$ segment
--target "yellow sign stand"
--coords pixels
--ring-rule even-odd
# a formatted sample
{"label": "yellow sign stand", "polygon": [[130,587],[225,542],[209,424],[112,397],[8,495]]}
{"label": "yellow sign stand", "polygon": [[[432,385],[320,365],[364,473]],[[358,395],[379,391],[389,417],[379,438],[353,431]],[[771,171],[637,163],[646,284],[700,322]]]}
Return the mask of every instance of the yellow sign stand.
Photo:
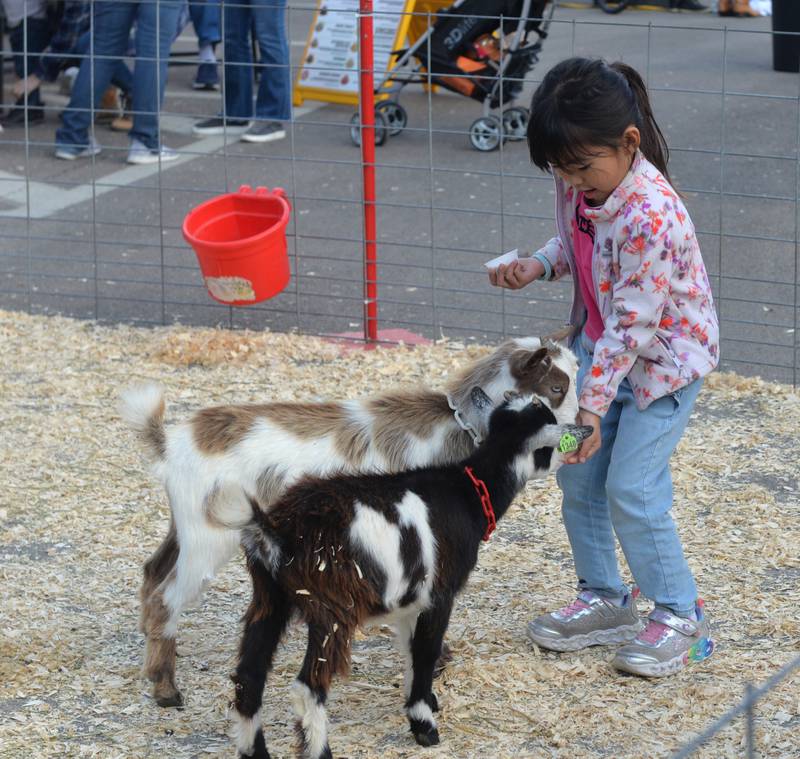
{"label": "yellow sign stand", "polygon": [[[293,97],[294,105],[299,106],[307,99],[358,106],[359,90],[358,46],[358,0],[334,0],[335,10],[330,9],[331,2],[319,0],[309,32],[300,69],[295,82]],[[404,45],[409,30],[418,0],[376,0],[374,4],[374,67],[376,84],[395,66],[398,56],[393,53]]]}

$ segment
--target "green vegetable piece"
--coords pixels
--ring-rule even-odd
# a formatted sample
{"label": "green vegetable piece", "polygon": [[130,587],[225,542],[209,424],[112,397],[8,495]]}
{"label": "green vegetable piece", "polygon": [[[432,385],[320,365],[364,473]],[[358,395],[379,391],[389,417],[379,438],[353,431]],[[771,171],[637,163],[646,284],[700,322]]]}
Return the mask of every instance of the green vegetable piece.
{"label": "green vegetable piece", "polygon": [[558,448],[559,452],[563,454],[572,452],[578,449],[579,443],[576,437],[569,433],[565,433],[560,440]]}

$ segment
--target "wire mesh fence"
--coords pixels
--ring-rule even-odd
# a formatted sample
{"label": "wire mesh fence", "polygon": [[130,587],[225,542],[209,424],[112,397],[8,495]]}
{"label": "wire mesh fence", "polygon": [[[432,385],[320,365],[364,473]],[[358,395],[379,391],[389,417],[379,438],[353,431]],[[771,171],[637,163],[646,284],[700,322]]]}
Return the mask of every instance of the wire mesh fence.
{"label": "wire mesh fence", "polygon": [[743,699],[713,722],[708,728],[687,743],[677,752],[673,754],[672,759],[685,759],[696,754],[699,749],[710,742],[718,733],[729,725],[738,717],[744,715],[745,719],[743,748],[746,759],[754,759],[758,754],[758,744],[755,708],[759,701],[764,698],[796,670],[800,669],[800,655],[791,660],[757,689],[748,684]]}
{"label": "wire mesh fence", "polygon": [[[0,219],[0,307],[115,322],[208,324],[329,334],[362,330],[364,317],[362,157],[353,140],[354,105],[308,99],[296,106],[283,140],[263,144],[242,142],[233,130],[197,136],[192,129],[201,120],[227,113],[221,92],[191,89],[199,61],[193,27],[175,28],[157,127],[160,140],[178,153],[174,160],[128,166],[129,139],[97,122],[102,115],[92,103],[77,105],[53,83],[43,82],[44,116],[0,133]],[[587,7],[557,7],[532,64],[522,77],[501,78],[501,88],[520,89],[515,104],[524,106],[546,70],[557,61],[574,54],[625,60],[643,73],[650,87],[656,115],[671,148],[671,172],[696,225],[722,321],[722,367],[798,384],[798,216],[800,101],[798,76],[772,71],[770,21],[627,12],[611,18]],[[530,167],[525,144],[507,129],[494,150],[475,150],[469,129],[488,112],[484,103],[425,83],[425,71],[398,95],[407,121],[393,124],[376,157],[378,326],[403,328],[425,336],[492,342],[503,336],[544,332],[566,320],[571,290],[569,283],[538,283],[515,293],[490,288],[482,262],[512,248],[534,250],[553,236],[553,180]],[[285,291],[268,301],[241,308],[222,305],[210,299],[194,255],[181,236],[182,221],[192,206],[242,184],[284,187],[293,209],[288,235],[292,279]],[[290,59],[286,64],[258,63],[256,75],[277,64],[287,66],[298,83],[304,70],[326,70],[314,57],[320,26],[357,12],[357,2],[288,3],[286,14]],[[103,152],[73,162],[53,158],[58,115],[67,106],[89,109],[91,133]],[[445,3],[413,3],[375,3],[375,28],[409,17],[425,33]],[[249,62],[227,61],[224,44],[216,50],[222,68],[249,68]],[[6,101],[14,78],[10,58],[4,58]],[[358,73],[356,52],[346,58],[353,77]],[[92,45],[86,56],[99,60],[105,56]],[[499,20],[501,46],[510,39]],[[162,62],[157,47],[150,63]]]}

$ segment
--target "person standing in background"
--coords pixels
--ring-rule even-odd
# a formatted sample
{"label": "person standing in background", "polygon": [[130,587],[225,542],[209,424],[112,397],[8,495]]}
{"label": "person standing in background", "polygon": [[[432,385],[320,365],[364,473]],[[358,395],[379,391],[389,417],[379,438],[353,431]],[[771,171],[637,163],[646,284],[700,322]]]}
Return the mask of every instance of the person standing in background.
{"label": "person standing in background", "polygon": [[194,29],[198,39],[198,55],[199,63],[192,85],[195,90],[219,90],[219,77],[215,50],[216,46],[221,40],[220,26],[221,22],[221,9],[220,0],[189,0],[189,12]]}
{"label": "person standing in background", "polygon": [[[240,134],[243,141],[258,143],[285,138],[284,122],[291,120],[291,83],[290,62],[286,23],[286,0],[239,0],[234,4],[223,4],[224,60],[224,115],[197,123],[192,131],[198,135],[221,134]],[[251,47],[251,32],[258,45],[260,60],[256,67],[259,74],[259,84],[254,107],[253,100],[253,63]]]}
{"label": "person standing in background", "polygon": [[124,0],[96,0],[93,4],[93,29],[91,56],[82,61],[69,104],[62,115],[62,126],[56,132],[56,158],[69,160],[96,155],[101,149],[89,134],[93,111],[111,81],[117,66],[128,50],[130,33],[135,23],[135,61],[133,79],[133,125],[129,133],[130,145],[127,161],[133,164],[144,164],[176,160],[179,154],[160,144],[159,111],[163,101],[167,77],[169,53],[176,32],[179,14],[183,5],[182,0],[161,0],[157,2],[132,2]]}

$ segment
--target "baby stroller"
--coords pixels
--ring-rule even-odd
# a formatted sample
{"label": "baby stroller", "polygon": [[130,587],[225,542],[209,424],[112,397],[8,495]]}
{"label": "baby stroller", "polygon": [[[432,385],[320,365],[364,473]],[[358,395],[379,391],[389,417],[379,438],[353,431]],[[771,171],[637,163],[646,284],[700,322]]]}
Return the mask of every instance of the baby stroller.
{"label": "baby stroller", "polygon": [[[529,116],[527,108],[513,104],[522,89],[524,78],[537,61],[553,15],[555,3],[542,0],[457,0],[452,6],[438,13],[436,22],[406,50],[394,51],[398,58],[394,66],[376,87],[377,104],[375,116],[376,144],[383,144],[388,136],[399,134],[407,126],[407,113],[398,101],[401,90],[409,83],[429,83],[438,85],[482,103],[483,115],[471,124],[468,137],[474,149],[491,152],[507,140],[524,140]],[[351,136],[356,144],[360,143],[359,114],[351,120]],[[532,31],[538,35],[532,42],[528,38]],[[498,116],[490,112],[503,109]]]}

